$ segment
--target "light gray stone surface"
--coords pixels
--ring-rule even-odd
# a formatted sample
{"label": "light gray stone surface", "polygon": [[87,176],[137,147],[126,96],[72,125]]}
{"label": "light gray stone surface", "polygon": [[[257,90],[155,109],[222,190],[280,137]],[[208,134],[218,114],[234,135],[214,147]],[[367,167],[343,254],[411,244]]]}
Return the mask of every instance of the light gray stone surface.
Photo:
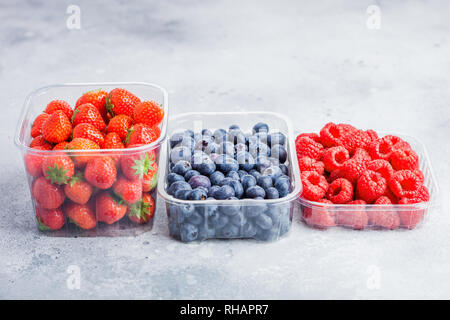
{"label": "light gray stone surface", "polygon": [[[450,80],[450,3],[446,1],[243,1],[151,1],[75,1],[81,7],[81,30],[66,29],[67,2],[2,0],[0,4],[0,131],[0,298],[135,298],[139,299],[218,298],[350,298],[450,298],[449,174]],[[169,239],[166,217],[160,206],[153,231],[135,238],[53,238],[40,235],[36,228],[21,158],[13,143],[14,130],[26,94],[39,87],[56,82],[142,81],[158,83],[170,91],[170,114],[189,111],[270,110],[286,113],[300,130],[317,130],[327,121],[350,122],[357,126],[405,133],[415,136],[426,144],[440,185],[441,203],[425,224],[415,231],[357,232],[346,230],[317,231],[304,227],[296,216],[289,236],[276,243],[264,244],[248,241],[215,241],[186,245]],[[381,7],[381,29],[368,30],[366,7],[375,3]],[[66,284],[69,265],[80,266],[81,286],[79,290],[69,290]]]}

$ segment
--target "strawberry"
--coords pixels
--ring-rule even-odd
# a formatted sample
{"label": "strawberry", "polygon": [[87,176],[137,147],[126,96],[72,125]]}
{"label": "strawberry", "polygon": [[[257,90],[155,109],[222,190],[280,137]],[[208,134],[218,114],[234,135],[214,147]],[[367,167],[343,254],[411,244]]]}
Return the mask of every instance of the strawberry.
{"label": "strawberry", "polygon": [[39,177],[32,185],[32,193],[33,197],[38,205],[45,209],[55,209],[59,207],[64,201],[65,197],[62,188],[58,185],[50,183],[47,179],[43,177]]}
{"label": "strawberry", "polygon": [[80,204],[86,204],[89,200],[93,191],[91,185],[85,181],[83,177],[81,172],[79,172],[73,176],[69,183],[64,186],[64,191],[67,197],[74,202]]}
{"label": "strawberry", "polygon": [[112,187],[115,194],[121,199],[129,204],[135,203],[135,202],[139,201],[142,195],[142,182],[138,180],[130,180],[125,177],[120,175],[115,182]]}
{"label": "strawberry", "polygon": [[149,192],[155,188],[157,183],[158,177],[158,166],[156,162],[154,162],[142,179],[142,188],[143,192]]}
{"label": "strawberry", "polygon": [[142,123],[147,125],[151,127],[158,126],[161,122],[164,116],[164,111],[159,104],[153,101],[144,101],[136,105],[134,109],[134,119],[136,123]]}
{"label": "strawberry", "polygon": [[[26,154],[24,158],[26,170],[28,174],[34,177],[39,177],[42,173],[42,163],[44,160],[44,155],[30,152]],[[40,150],[47,150],[42,146],[38,146],[33,148],[33,149]]]}
{"label": "strawberry", "polygon": [[52,150],[53,146],[52,144],[48,142],[44,139],[43,135],[38,135],[32,140],[29,146],[32,148],[36,147],[38,146],[43,147],[44,150]]}
{"label": "strawberry", "polygon": [[116,178],[117,171],[114,162],[111,157],[94,157],[89,160],[86,166],[84,175],[87,182],[96,187],[100,189],[106,189],[110,188],[113,184]]}
{"label": "strawberry", "polygon": [[111,132],[107,134],[104,139],[104,143],[103,148],[106,149],[122,149],[125,147],[124,146],[118,134],[114,132]]}
{"label": "strawberry", "polygon": [[56,151],[59,150],[64,150],[66,149],[68,144],[70,143],[66,141],[62,141],[64,142],[61,142],[55,145],[52,150]]}
{"label": "strawberry", "polygon": [[42,134],[42,125],[45,120],[49,117],[49,114],[45,113],[42,113],[36,117],[32,125],[31,132],[31,136],[34,138]]}
{"label": "strawberry", "polygon": [[91,204],[82,204],[76,203],[69,201],[65,206],[65,211],[70,220],[74,223],[79,227],[87,230],[95,228],[97,224],[97,220],[93,209]]}
{"label": "strawberry", "polygon": [[89,103],[95,106],[98,110],[104,120],[107,121],[106,99],[106,98],[108,94],[105,90],[97,89],[99,90],[95,90],[89,91],[83,94],[77,101],[75,106],[75,110],[78,106],[88,103]]}
{"label": "strawberry", "polygon": [[106,107],[109,113],[113,116],[123,114],[132,117],[135,106],[141,102],[139,98],[130,92],[124,89],[118,88],[114,88],[109,94],[106,98]]}
{"label": "strawberry", "polygon": [[70,157],[66,155],[59,155],[57,156],[48,156],[44,158],[42,165],[42,171],[46,179],[50,180],[51,183],[55,183],[60,185],[62,184],[66,184],[70,178],[74,175],[74,164]]}
{"label": "strawberry", "polygon": [[58,110],[53,113],[46,119],[42,125],[42,134],[45,140],[52,143],[58,143],[66,140],[70,137],[72,130],[72,125],[68,117],[63,111]]}
{"label": "strawberry", "polygon": [[101,132],[106,126],[105,122],[102,117],[100,113],[96,107],[90,103],[86,103],[81,105],[76,108],[73,114],[72,118],[72,122],[74,127],[81,123],[88,123],[92,125]]}
{"label": "strawberry", "polygon": [[137,144],[148,144],[158,139],[160,135],[160,129],[157,127],[150,127],[144,124],[136,124],[128,129],[127,134],[125,141],[126,146]]}
{"label": "strawberry", "polygon": [[[121,159],[121,168],[123,173],[128,179],[133,180],[138,180],[136,179],[142,180],[144,176],[148,174],[149,172],[153,170],[153,166],[155,163],[155,155],[153,151],[149,151],[151,152],[139,153],[130,155],[122,156]],[[134,145],[135,147],[139,145]]]}
{"label": "strawberry", "polygon": [[52,114],[57,111],[61,111],[70,119],[72,118],[73,112],[72,107],[71,109],[70,104],[65,101],[61,100],[53,100],[46,106],[45,113],[50,114]]}
{"label": "strawberry", "polygon": [[90,123],[80,123],[74,127],[72,136],[74,137],[72,138],[84,138],[90,140],[94,142],[101,147],[103,146],[104,141],[104,137],[102,133]]}
{"label": "strawberry", "polygon": [[142,193],[142,199],[136,203],[135,203],[128,207],[127,214],[128,218],[132,221],[139,224],[143,224],[147,223],[150,219],[154,217],[155,208],[155,204],[153,199],[149,193]]}
{"label": "strawberry", "polygon": [[127,210],[127,206],[120,200],[115,198],[107,191],[104,191],[97,195],[96,200],[96,210],[98,221],[104,222],[108,224],[111,224],[121,219],[125,214]]}
{"label": "strawberry", "polygon": [[126,115],[121,114],[114,117],[109,121],[107,129],[107,133],[109,133],[113,132],[117,133],[122,141],[126,139],[128,130],[132,124],[133,122],[132,118]]}
{"label": "strawberry", "polygon": [[[100,147],[94,142],[90,140],[82,138],[76,138],[71,141],[71,142],[67,144],[66,149],[69,150],[91,150],[100,149]],[[92,156],[86,153],[81,152],[79,153],[73,153],[72,156],[73,159],[75,164],[75,167],[80,168],[84,166]]]}
{"label": "strawberry", "polygon": [[36,206],[36,216],[39,226],[39,231],[53,230],[57,230],[61,229],[64,225],[66,219],[61,209],[46,209]]}

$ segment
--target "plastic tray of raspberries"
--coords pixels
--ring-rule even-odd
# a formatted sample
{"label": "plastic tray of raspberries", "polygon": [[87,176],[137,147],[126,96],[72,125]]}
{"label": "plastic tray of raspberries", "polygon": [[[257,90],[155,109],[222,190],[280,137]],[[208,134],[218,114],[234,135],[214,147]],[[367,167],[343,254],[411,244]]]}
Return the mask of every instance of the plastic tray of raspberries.
{"label": "plastic tray of raspberries", "polygon": [[422,143],[410,136],[388,132],[376,132],[372,130],[362,130],[347,124],[328,123],[318,133],[308,133],[296,132],[296,148],[303,186],[303,192],[299,200],[303,221],[309,226],[322,229],[338,226],[357,230],[370,229],[384,230],[405,229],[413,229],[420,224],[433,208],[438,190],[426,149]]}
{"label": "plastic tray of raspberries", "polygon": [[170,235],[183,242],[199,241],[213,238],[220,239],[246,238],[264,241],[273,241],[278,239],[289,231],[295,207],[295,203],[301,191],[301,184],[291,127],[288,121],[279,114],[267,112],[251,112],[249,113],[191,113],[179,115],[170,119],[167,146],[161,152],[158,192],[165,205],[168,217]]}
{"label": "plastic tray of raspberries", "polygon": [[49,86],[36,90],[27,97],[17,129],[15,141],[22,152],[38,229],[51,236],[130,236],[151,230],[155,208],[159,150],[166,134],[168,103],[167,92],[158,86],[144,83],[95,83],[91,84],[68,84]]}

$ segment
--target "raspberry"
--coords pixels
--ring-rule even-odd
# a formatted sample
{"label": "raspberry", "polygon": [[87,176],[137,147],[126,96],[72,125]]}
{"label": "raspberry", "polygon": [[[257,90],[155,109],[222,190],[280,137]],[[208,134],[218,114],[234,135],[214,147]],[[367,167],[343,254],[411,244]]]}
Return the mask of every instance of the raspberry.
{"label": "raspberry", "polygon": [[390,200],[392,204],[396,204],[398,203],[398,199],[395,195],[390,189],[388,185],[388,189],[387,187],[385,194],[382,196],[385,196]]}
{"label": "raspberry", "polygon": [[301,133],[303,134],[299,134],[296,139],[296,144],[297,142],[297,140],[303,137],[308,137],[312,139],[316,142],[321,143],[321,141],[319,135],[315,133]]}
{"label": "raspberry", "polygon": [[309,171],[313,171],[316,172],[321,175],[324,173],[324,163],[321,161],[317,161],[308,157],[302,157],[298,159],[299,167],[301,172]]}
{"label": "raspberry", "polygon": [[328,183],[325,177],[321,175],[316,172],[311,171],[301,172],[301,177],[303,188],[302,197],[308,200],[313,201],[318,201],[324,197],[328,187]]}
{"label": "raspberry", "polygon": [[418,155],[411,149],[397,149],[391,154],[390,161],[394,169],[399,170],[413,170],[418,169],[419,163]]}
{"label": "raspberry", "polygon": [[346,132],[347,132],[345,127],[337,125],[331,122],[330,122],[323,127],[320,132],[320,139],[323,146],[327,147],[331,147],[336,146],[341,144],[341,139]]}
{"label": "raspberry", "polygon": [[371,161],[372,159],[369,154],[365,149],[360,148],[356,148],[351,158],[352,159],[360,161],[365,162]]}
{"label": "raspberry", "polygon": [[388,183],[390,189],[397,197],[402,198],[404,197],[411,198],[415,196],[421,185],[419,178],[412,171],[406,170],[402,170],[395,172],[391,179]]}
{"label": "raspberry", "polygon": [[328,149],[324,151],[322,159],[326,171],[331,172],[335,170],[340,168],[349,158],[349,154],[347,150],[342,146],[337,146]]}
{"label": "raspberry", "polygon": [[394,170],[389,162],[385,160],[381,159],[376,159],[378,160],[373,160],[367,163],[367,169],[370,170],[380,173],[386,180],[387,181],[389,181],[392,177],[394,173]]}
{"label": "raspberry", "polygon": [[372,159],[381,159],[388,160],[392,152],[392,146],[393,146],[391,141],[387,139],[382,138],[371,142],[371,143],[368,148],[368,151]]}
{"label": "raspberry", "polygon": [[373,130],[368,130],[364,131],[366,132],[370,139],[370,143],[371,142],[378,139],[378,134]]}
{"label": "raspberry", "polygon": [[353,131],[357,130],[355,127],[349,124],[338,124],[338,125],[343,131],[344,135],[350,132],[354,132]]}
{"label": "raspberry", "polygon": [[328,179],[329,183],[330,183],[339,178],[341,174],[339,169],[332,171],[329,176]]}
{"label": "raspberry", "polygon": [[423,184],[424,182],[424,175],[420,169],[416,169],[411,171],[416,175],[417,176],[418,176],[420,183]]}
{"label": "raspberry", "polygon": [[362,200],[357,200],[346,203],[349,205],[353,205],[356,207],[349,206],[347,210],[338,212],[336,218],[336,223],[343,226],[352,228],[358,230],[364,229],[368,223],[368,217],[365,208],[366,203]]}
{"label": "raspberry", "polygon": [[330,184],[326,193],[326,197],[331,201],[336,204],[343,204],[353,200],[353,186],[350,181],[342,178],[338,178]]}
{"label": "raspberry", "polygon": [[[428,202],[430,198],[430,195],[428,190],[425,186],[421,186],[413,196],[406,198],[409,200],[403,200],[403,202],[412,203]],[[401,200],[404,198],[400,199]]]}
{"label": "raspberry", "polygon": [[[328,211],[326,206],[314,205],[310,207],[304,207],[302,216],[304,221],[309,225],[321,229],[326,229],[330,227],[336,226],[334,219],[334,216],[332,212]],[[317,202],[328,204],[332,204],[332,202],[326,199],[322,199]]]}
{"label": "raspberry", "polygon": [[[370,210],[367,212],[370,224],[378,226],[389,229],[394,229],[398,228],[400,224],[400,220],[399,216],[396,211],[388,209],[383,210],[378,208],[375,210]],[[373,203],[376,205],[392,205],[391,201],[387,196],[382,196]]]}
{"label": "raspberry", "polygon": [[356,183],[358,181],[357,180],[366,169],[366,163],[358,160],[353,159],[345,162],[343,166],[340,169],[340,176],[348,180],[352,183]]}
{"label": "raspberry", "polygon": [[301,157],[306,156],[316,160],[320,159],[321,156],[323,151],[323,146],[319,143],[314,141],[312,138],[308,137],[302,137],[298,139],[297,139],[296,143],[297,157]]}
{"label": "raspberry", "polygon": [[359,197],[368,203],[372,203],[386,192],[387,187],[387,183],[385,178],[379,173],[370,170],[366,170],[359,178],[357,182],[357,192]]}
{"label": "raspberry", "polygon": [[368,146],[371,142],[372,141],[369,135],[365,132],[361,130],[354,130],[347,133],[340,139],[341,144],[351,153],[353,153],[354,152],[356,148],[360,148],[364,149],[368,147]]}
{"label": "raspberry", "polygon": [[[402,227],[406,228],[411,229],[415,228],[423,219],[425,214],[425,209],[421,209],[412,207],[408,207],[404,208],[400,206],[398,208],[398,213]],[[420,191],[418,192],[419,196],[412,198],[407,198],[405,197],[399,200],[399,205],[405,205],[417,203],[429,200],[429,193],[426,187],[422,186]]]}

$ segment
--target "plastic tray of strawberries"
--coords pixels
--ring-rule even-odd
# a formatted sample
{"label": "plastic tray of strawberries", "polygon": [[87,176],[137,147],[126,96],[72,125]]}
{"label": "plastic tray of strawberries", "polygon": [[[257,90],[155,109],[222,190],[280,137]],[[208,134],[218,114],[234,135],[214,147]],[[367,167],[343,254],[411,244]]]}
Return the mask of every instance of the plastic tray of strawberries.
{"label": "plastic tray of strawberries", "polygon": [[[190,113],[178,115],[170,119],[166,146],[161,151],[158,191],[160,198],[164,201],[168,219],[170,236],[183,242],[200,241],[208,239],[221,239],[250,238],[262,241],[273,241],[278,239],[289,231],[295,208],[295,203],[301,191],[301,185],[291,127],[288,120],[276,113],[264,112],[232,113]],[[258,123],[267,124],[272,143],[261,145],[259,138],[266,136],[263,132],[252,136],[252,127]],[[277,132],[283,133],[282,142],[277,144],[273,143]],[[228,163],[234,163],[235,169],[223,167]],[[218,137],[217,132],[222,132],[224,136]],[[265,176],[257,180],[252,177]],[[188,129],[192,136],[186,135]],[[256,165],[243,166],[244,163]],[[245,160],[239,158],[245,154]],[[277,168],[283,168],[283,173]]]}
{"label": "plastic tray of strawberries", "polygon": [[166,91],[159,86],[143,83],[94,83],[90,84],[69,84],[50,86],[36,90],[27,97],[17,129],[15,142],[22,152],[33,205],[39,230],[53,236],[122,236],[135,235],[152,229],[157,194],[156,189],[160,146],[165,137],[167,123],[168,101]]}
{"label": "plastic tray of strawberries", "polygon": [[328,123],[319,132],[313,133],[296,132],[296,149],[303,187],[303,192],[298,201],[302,214],[302,220],[311,227],[322,229],[338,226],[357,230],[370,229],[392,230],[401,228],[406,229],[413,229],[421,223],[435,205],[438,190],[426,149],[422,143],[410,136],[388,132],[376,132],[372,130],[362,130],[347,124]]}

